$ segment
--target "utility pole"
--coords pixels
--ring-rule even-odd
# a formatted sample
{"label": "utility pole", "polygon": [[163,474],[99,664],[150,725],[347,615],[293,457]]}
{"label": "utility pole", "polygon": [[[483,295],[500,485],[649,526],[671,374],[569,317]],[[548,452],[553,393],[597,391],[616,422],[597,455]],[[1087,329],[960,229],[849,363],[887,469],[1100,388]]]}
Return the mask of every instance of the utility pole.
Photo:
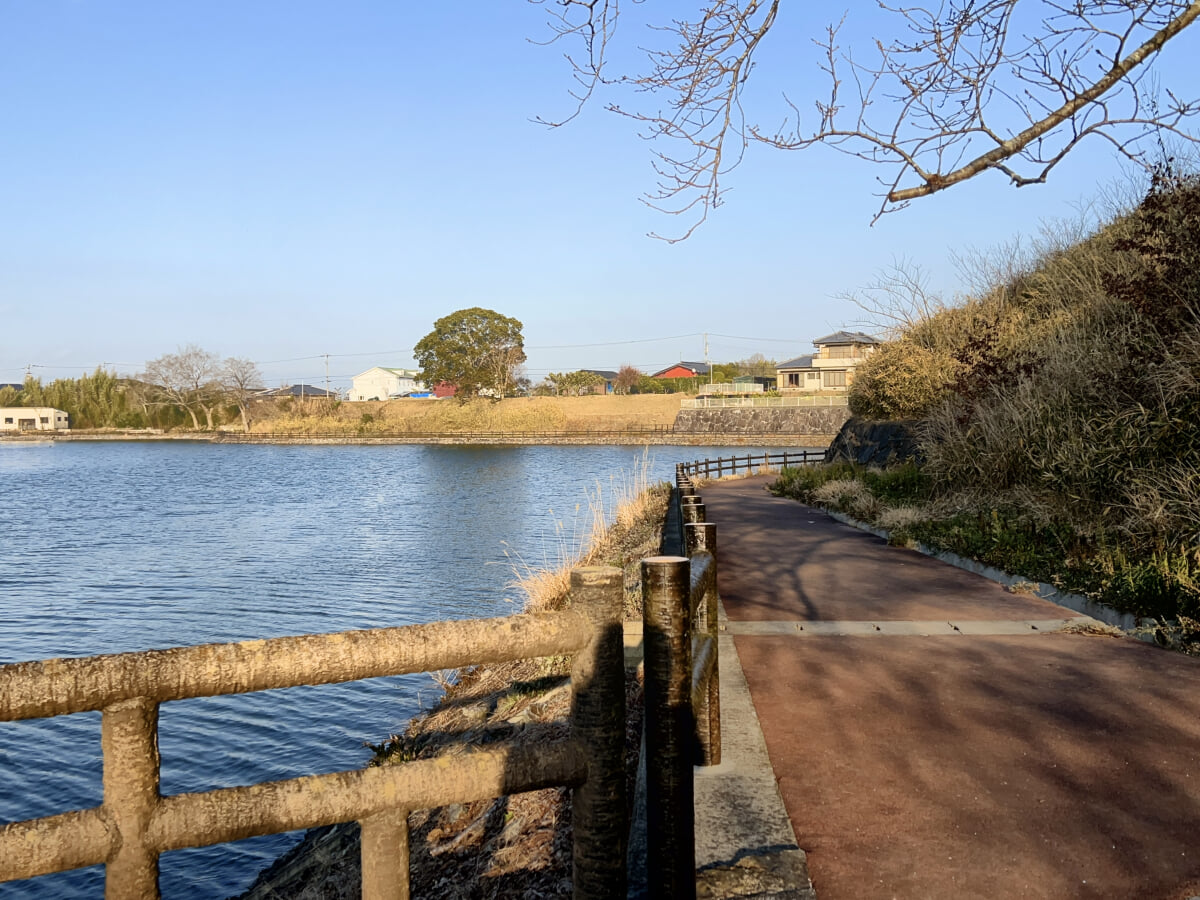
{"label": "utility pole", "polygon": [[327,353],[323,354],[325,362],[325,384],[326,396],[328,397],[330,390],[329,362],[330,354]]}
{"label": "utility pole", "polygon": [[704,347],[705,363],[709,369],[710,381],[710,386],[713,382],[713,372],[711,362],[709,358],[709,349],[708,334],[705,332],[703,336],[704,340]]}

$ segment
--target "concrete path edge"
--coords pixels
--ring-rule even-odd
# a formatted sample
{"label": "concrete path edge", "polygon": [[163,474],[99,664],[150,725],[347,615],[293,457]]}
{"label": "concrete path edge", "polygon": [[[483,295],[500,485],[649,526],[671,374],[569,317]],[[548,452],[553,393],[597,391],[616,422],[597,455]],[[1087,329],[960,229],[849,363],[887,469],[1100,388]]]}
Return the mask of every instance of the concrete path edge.
{"label": "concrete path edge", "polygon": [[[1024,576],[1015,576],[968,558],[915,541],[913,550],[1010,588],[1019,584],[1033,585],[1032,592],[1035,596],[1120,629],[1145,642],[1154,643],[1153,629],[1157,624],[1156,620],[1121,612],[1110,606],[1094,601],[1083,595],[1061,591],[1052,584],[1037,581]],[[824,512],[837,521],[886,540],[890,539],[890,532],[853,518],[835,510],[821,508]]]}

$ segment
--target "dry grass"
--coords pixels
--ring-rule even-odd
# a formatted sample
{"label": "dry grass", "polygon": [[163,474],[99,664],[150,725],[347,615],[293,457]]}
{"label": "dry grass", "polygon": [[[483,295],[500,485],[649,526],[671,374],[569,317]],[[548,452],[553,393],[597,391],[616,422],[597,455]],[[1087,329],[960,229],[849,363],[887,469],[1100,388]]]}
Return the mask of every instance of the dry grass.
{"label": "dry grass", "polygon": [[1084,222],[1052,229],[1032,244],[972,260],[974,294],[955,306],[910,321],[899,338],[860,367],[851,389],[851,410],[878,416],[918,416],[923,419],[918,438],[932,497],[955,501],[982,517],[1001,510],[1009,533],[1001,540],[984,533],[953,538],[1010,554],[1020,553],[1023,563],[1049,567],[1054,552],[1070,575],[1094,569],[1110,602],[1141,614],[1172,617],[1172,610],[1200,617],[1200,441],[1195,423],[1200,412],[1200,175],[1173,172],[1169,164],[1157,173],[1152,191],[1133,209],[1120,210],[1108,223]]}
{"label": "dry grass", "polygon": [[900,529],[907,529],[931,519],[931,514],[927,508],[915,506],[899,506],[894,508],[882,508],[877,515],[876,522],[880,528],[889,531]]}
{"label": "dry grass", "polygon": [[598,480],[587,492],[587,508],[577,505],[570,525],[563,519],[555,519],[555,539],[544,549],[541,561],[532,563],[515,552],[505,549],[514,573],[513,587],[526,596],[525,611],[531,611],[549,608],[568,591],[571,568],[593,563],[607,555],[612,541],[647,518],[659,506],[661,492],[650,491],[651,457],[648,448],[631,469],[624,469],[610,478],[607,486]]}
{"label": "dry grass", "polygon": [[1059,629],[1059,633],[1070,634],[1083,634],[1116,637],[1125,637],[1125,632],[1118,628],[1096,620],[1081,622],[1072,622]]}
{"label": "dry grass", "polygon": [[849,514],[865,521],[874,521],[881,508],[880,501],[874,496],[863,482],[856,479],[835,479],[819,486],[812,493],[813,501],[844,510]]}
{"label": "dry grass", "polygon": [[312,401],[302,404],[288,400],[256,409],[252,432],[290,435],[325,434],[363,435],[398,433],[540,432],[594,430],[621,430],[672,425],[680,407],[679,397],[670,395],[602,396],[513,398],[500,401],[480,400],[462,403],[453,400],[407,399],[382,402],[330,403]]}

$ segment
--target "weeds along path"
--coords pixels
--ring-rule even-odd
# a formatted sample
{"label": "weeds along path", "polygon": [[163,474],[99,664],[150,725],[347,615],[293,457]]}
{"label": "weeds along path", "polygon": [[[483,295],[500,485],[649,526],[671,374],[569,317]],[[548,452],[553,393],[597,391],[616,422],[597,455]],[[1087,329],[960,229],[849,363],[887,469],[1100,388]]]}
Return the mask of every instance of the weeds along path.
{"label": "weeds along path", "polygon": [[721,595],[783,797],[821,900],[903,897],[1178,898],[1200,894],[1200,859],[1194,836],[1200,831],[1200,660],[1099,633],[1073,613],[1034,597],[1013,594],[990,582],[836,522],[821,511],[766,492],[769,476],[706,485],[702,496],[719,533]]}

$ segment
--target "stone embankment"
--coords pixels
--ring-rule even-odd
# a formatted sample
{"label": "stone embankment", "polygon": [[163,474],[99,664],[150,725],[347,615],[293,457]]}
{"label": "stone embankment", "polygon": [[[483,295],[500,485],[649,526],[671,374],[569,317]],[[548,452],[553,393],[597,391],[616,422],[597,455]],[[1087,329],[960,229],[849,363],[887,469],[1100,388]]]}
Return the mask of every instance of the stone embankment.
{"label": "stone embankment", "polygon": [[864,465],[886,466],[914,459],[919,461],[920,454],[916,438],[917,420],[883,421],[852,417],[846,420],[830,443],[825,459],[826,463],[846,461]]}
{"label": "stone embankment", "polygon": [[794,443],[798,438],[820,444],[826,444],[842,427],[849,417],[848,407],[843,406],[830,407],[746,408],[718,409],[681,409],[675,419],[674,431],[677,436],[681,433],[729,438],[741,435],[757,438],[767,435],[785,438]]}

